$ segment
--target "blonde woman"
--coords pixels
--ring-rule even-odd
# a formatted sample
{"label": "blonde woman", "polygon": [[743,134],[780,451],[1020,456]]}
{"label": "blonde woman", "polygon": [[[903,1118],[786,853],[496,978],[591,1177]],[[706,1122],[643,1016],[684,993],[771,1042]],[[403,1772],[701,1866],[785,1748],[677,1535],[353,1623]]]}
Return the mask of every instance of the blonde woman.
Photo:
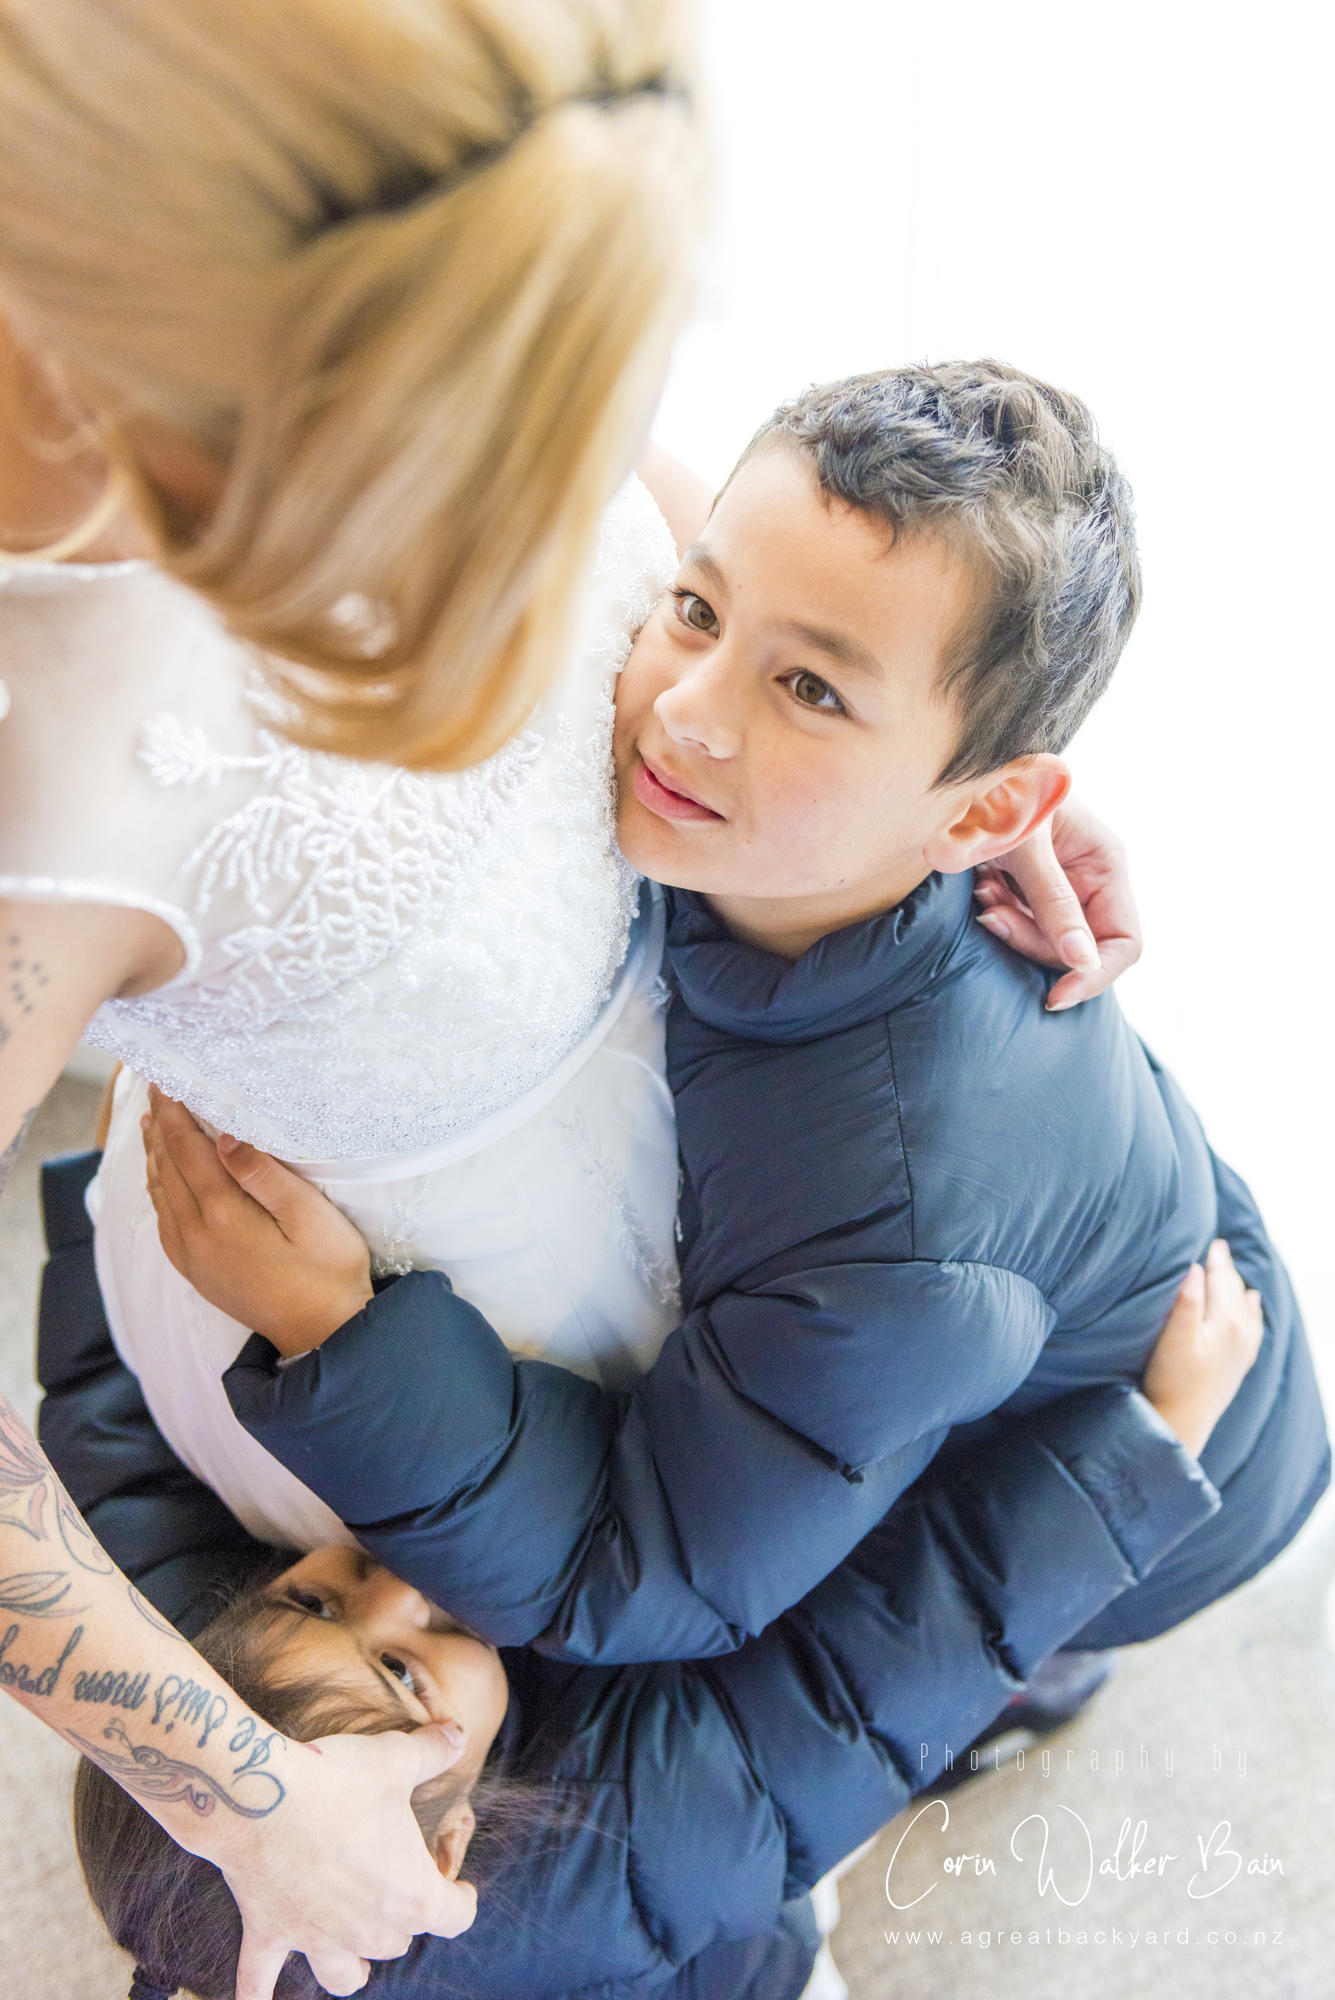
{"label": "blonde woman", "polygon": [[[610,1380],[645,1363],[670,1322],[675,1151],[657,1036],[654,909],[615,854],[607,766],[610,680],[673,566],[673,538],[645,488],[628,480],[680,312],[698,202],[700,146],[678,9],[662,0],[230,0],[5,0],[0,6],[0,282],[12,332],[4,352],[6,496],[0,588],[0,897],[7,970],[0,1012],[0,1148],[9,1147],[84,1028],[127,1062],[100,1190],[99,1269],[118,1339],[174,1448],[262,1534],[306,1546],[340,1537],[278,1469],[237,1463],[216,1380],[244,1334],[185,1289],[161,1255],[144,1192],[136,1121],[144,1077],[164,1084],[201,1118],[280,1154],[331,1191],[394,1265],[440,1263],[516,1342]],[[144,1800],[175,1836],[223,1865],[248,1921],[243,1993],[266,1996],[285,1949],[305,1949],[329,1991],[350,1991],[419,1924],[458,1929],[467,1914],[405,1857],[403,1794],[442,1745],[376,1772],[384,1810],[327,1815],[375,1831],[365,1848],[297,1868],[281,1841],[318,1853],[316,1778],[291,1777],[278,1815],[248,1821],[227,1792],[260,1729],[174,1636],[152,1631],[66,1505],[60,1556],[43,1550],[39,1591],[28,1526],[0,1525],[23,1670],[2,1682],[55,1727],[88,1726],[70,1691],[190,1681],[227,1712],[198,1742],[196,1776],[167,1796],[151,1705],[117,1720],[155,1770]],[[1018,864],[1044,927],[1090,992],[1135,950],[1113,886],[1103,967],[1050,855]],[[50,1472],[10,1412],[10,1489],[25,1506],[51,1491]],[[660,463],[657,490],[684,538],[700,514],[700,493]]]}
{"label": "blonde woman", "polygon": [[[196,921],[205,893],[175,873],[210,825],[260,799],[268,767],[167,784],[138,757],[143,726],[170,714],[183,744],[241,760],[290,757],[344,831],[359,812],[346,750],[462,771],[500,753],[487,778],[374,773],[398,861],[390,897],[353,856],[355,911],[326,908],[275,978],[305,966],[307,1004],[357,992],[364,1053],[427,925],[507,850],[587,896],[597,936],[554,954],[523,1088],[581,1043],[603,1008],[632,913],[583,770],[611,655],[582,680],[566,664],[626,621],[669,557],[661,519],[634,487],[603,532],[602,610],[580,635],[579,587],[647,420],[682,301],[700,170],[679,9],[663,0],[608,5],[236,0],[225,9],[173,0],[23,0],[0,7],[0,279],[8,321],[0,612],[0,867],[6,973],[0,1027],[0,1150],[5,1156],[84,1026],[104,1003],[157,992],[206,1013],[238,928],[216,900],[213,931]],[[0,1570],[7,1621],[0,1684],[53,1726],[86,1736],[99,1711],[130,1733],[149,1810],[227,1873],[247,1920],[240,1992],[264,2000],[288,1949],[305,1950],[326,1989],[347,1993],[424,1927],[452,1935],[469,1921],[472,1903],[427,1864],[407,1793],[461,1755],[443,1735],[296,1753],[266,1731],[183,1642],[148,1618],[82,1525],[8,1405],[0,1449]],[[311,847],[276,853],[274,922],[311,886]],[[186,1690],[202,1721],[179,1756],[162,1690]],[[522,907],[499,915],[498,932],[518,943],[527,923],[521,871],[510,870]],[[542,741],[512,741],[553,680]],[[415,1039],[402,1031],[389,1060],[401,1073]],[[348,1098],[351,1079],[333,1070],[330,1103]],[[280,1783],[255,1785],[259,1755]]]}

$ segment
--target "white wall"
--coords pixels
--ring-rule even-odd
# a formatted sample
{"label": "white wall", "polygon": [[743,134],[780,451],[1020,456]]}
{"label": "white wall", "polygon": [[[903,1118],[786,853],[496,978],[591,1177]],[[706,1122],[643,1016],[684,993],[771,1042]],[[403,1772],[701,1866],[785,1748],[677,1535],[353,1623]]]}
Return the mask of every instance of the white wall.
{"label": "white wall", "polygon": [[1128,1013],[1189,1090],[1217,1147],[1251,1179],[1301,1288],[1335,1403],[1335,1308],[1321,1251],[1333,1245],[1332,919],[1327,880],[1333,726],[1331,615],[1335,408],[1326,312],[1331,239],[1328,50],[1316,5],[1236,9],[1133,0],[1114,9],[1044,0],[913,8],[880,0],[702,0],[721,169],[717,222],[704,264],[698,315],[682,341],[654,430],[666,447],[718,478],[770,406],[804,383],[900,360],[996,354],[1074,388],[1090,402],[1137,490],[1147,603],[1113,689],[1072,747],[1079,791],[1128,838],[1146,927],[1146,958],[1121,986]]}

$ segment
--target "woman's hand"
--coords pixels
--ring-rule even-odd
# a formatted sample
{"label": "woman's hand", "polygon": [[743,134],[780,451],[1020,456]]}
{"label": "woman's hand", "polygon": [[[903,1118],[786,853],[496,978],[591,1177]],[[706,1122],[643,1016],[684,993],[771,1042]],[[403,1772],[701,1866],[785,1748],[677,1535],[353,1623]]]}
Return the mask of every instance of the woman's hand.
{"label": "woman's hand", "polygon": [[153,1112],[143,1120],[149,1189],[157,1214],[162,1245],[170,1262],[200,1294],[232,1318],[266,1336],[286,1358],[311,1351],[360,1311],[373,1295],[367,1247],[359,1232],[320,1191],[259,1150],[224,1136],[215,1147],[185,1109],[153,1088],[149,1093]]}
{"label": "woman's hand", "polygon": [[1140,922],[1130,884],[1125,849],[1115,835],[1081,804],[1068,800],[1046,824],[1019,848],[976,871],[975,895],[982,912],[977,920],[1010,947],[1039,963],[1073,968],[1050,990],[1047,1009],[1061,1011],[1101,992],[1138,960],[1142,949]]}
{"label": "woman's hand", "polygon": [[[410,1804],[412,1791],[457,1763],[465,1749],[463,1732],[449,1722],[386,1735],[334,1737],[310,1746],[276,1735],[144,1600],[96,1542],[31,1433],[0,1394],[0,1570],[8,1603],[4,1691],[101,1767],[151,1813],[175,1841],[218,1865],[238,1901],[245,1927],[238,1988],[239,2000],[268,2000],[288,1952],[303,1952],[326,1991],[347,1994],[364,1985],[370,1959],[400,1956],[422,1930],[450,1938],[469,1927],[477,1910],[474,1890],[443,1879],[428,1852]],[[203,1727],[172,1736],[183,1714]],[[127,1686],[141,1690],[134,1704],[122,1700]]]}
{"label": "woman's hand", "polygon": [[207,1856],[219,1866],[243,1916],[244,1934],[238,1969],[237,2000],[269,2000],[289,1951],[303,1952],[317,1981],[329,1994],[347,1995],[363,1988],[373,1960],[397,1959],[422,1932],[451,1939],[469,1928],[477,1912],[473,1886],[444,1879],[428,1851],[409,1802],[411,1792],[452,1766],[463,1753],[463,1731],[451,1723],[410,1731],[326,1737],[309,1746],[292,1744],[282,1766],[288,1792],[276,1819],[233,1830],[234,1852],[210,1845]]}
{"label": "woman's hand", "polygon": [[1227,1243],[1218,1238],[1210,1245],[1205,1268],[1192,1264],[1145,1369],[1142,1392],[1192,1453],[1198,1457],[1216,1424],[1257,1358],[1264,1332],[1261,1294],[1246,1288],[1235,1267]]}

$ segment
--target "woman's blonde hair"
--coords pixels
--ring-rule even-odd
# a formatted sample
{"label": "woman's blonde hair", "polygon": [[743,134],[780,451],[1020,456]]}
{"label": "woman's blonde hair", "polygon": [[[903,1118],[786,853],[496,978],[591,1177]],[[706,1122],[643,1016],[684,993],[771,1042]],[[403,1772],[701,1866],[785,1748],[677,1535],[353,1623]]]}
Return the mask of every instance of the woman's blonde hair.
{"label": "woman's blonde hair", "polygon": [[680,0],[0,0],[0,278],[17,314],[108,407],[112,421],[145,415],[172,425],[228,469],[220,503],[205,528],[186,531],[161,509],[164,564],[215,603],[233,631],[261,649],[294,705],[293,734],[326,749],[448,768],[476,762],[511,734],[551,679],[569,636],[569,609],[604,501],[627,469],[683,308],[703,176]]}

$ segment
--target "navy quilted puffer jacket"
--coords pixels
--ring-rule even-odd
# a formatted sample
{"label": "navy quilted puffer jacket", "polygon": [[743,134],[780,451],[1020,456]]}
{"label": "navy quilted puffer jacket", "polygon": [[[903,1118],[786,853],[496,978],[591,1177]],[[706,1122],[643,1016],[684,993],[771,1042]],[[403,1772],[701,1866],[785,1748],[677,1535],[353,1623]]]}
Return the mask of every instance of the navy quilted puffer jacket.
{"label": "navy quilted puffer jacket", "polygon": [[1157,1634],[1251,1576],[1293,1536],[1328,1482],[1330,1460],[1321,1406],[1294,1294],[1244,1184],[1211,1153],[1195,1116],[1125,1022],[1111,993],[1056,1016],[1043,1011],[1050,975],[1009,952],[971,921],[971,876],[932,877],[898,909],[825,938],[794,964],[734,940],[699,896],[668,891],[668,1072],[676,1103],[683,1179],[679,1210],[684,1320],[634,1393],[616,1397],[549,1365],[515,1359],[438,1273],[410,1274],[310,1357],[278,1374],[266,1343],[252,1343],[226,1378],[235,1410],[256,1437],[321,1494],[382,1560],[426,1589],[448,1574],[456,1610],[500,1642],[535,1641],[559,1658],[622,1661],[721,1655],[762,1630],[833,1570],[945,1445],[944,1464],[966,1467],[995,1422],[1086,1387],[1136,1382],[1188,1264],[1220,1233],[1266,1304],[1265,1346],[1203,1456],[1224,1504],[1143,1581],[1092,1622],[1081,1643],[1110,1644]]}
{"label": "navy quilted puffer jacket", "polygon": [[[512,1695],[497,1761],[533,1785],[552,1816],[510,1839],[504,1868],[484,1878],[479,1920],[462,1939],[419,1938],[407,1957],[374,1969],[370,1991],[425,2000],[794,2000],[805,1984],[815,1943],[796,1900],[825,1870],[876,1830],[998,1711],[1032,1665],[1155,1568],[1219,1506],[1215,1490],[1139,1394],[1123,1387],[1083,1390],[1006,1425],[949,1481],[932,1469],[832,1575],[762,1636],[717,1661],[639,1666],[573,1666],[518,1648],[504,1654]],[[170,1453],[112,1345],[99,1297],[83,1196],[95,1155],[48,1166],[44,1185],[50,1258],[43,1284],[39,1345],[41,1441],[100,1542],[165,1615],[193,1633],[216,1606],[217,1584],[241,1581],[272,1560]],[[404,1442],[422,1371],[403,1383]],[[439,1570],[432,1594],[452,1608],[451,1577]]]}

